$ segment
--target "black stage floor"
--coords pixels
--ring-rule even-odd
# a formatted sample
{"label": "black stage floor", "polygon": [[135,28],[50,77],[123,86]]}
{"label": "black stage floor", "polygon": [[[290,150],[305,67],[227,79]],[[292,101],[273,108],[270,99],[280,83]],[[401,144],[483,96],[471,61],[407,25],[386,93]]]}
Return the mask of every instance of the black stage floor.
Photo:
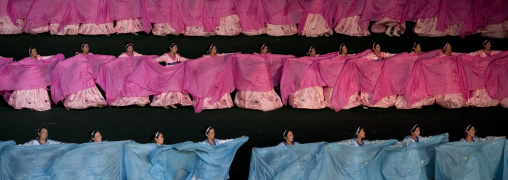
{"label": "black stage floor", "polygon": [[[150,143],[149,136],[158,129],[164,133],[166,145],[186,141],[202,141],[201,129],[210,124],[216,128],[216,137],[222,139],[239,137],[243,135],[249,136],[250,140],[239,149],[230,170],[231,179],[247,179],[252,147],[261,147],[274,146],[282,141],[281,132],[288,127],[295,133],[295,142],[306,143],[323,141],[330,142],[351,138],[354,127],[360,125],[365,127],[367,139],[401,139],[408,134],[406,127],[413,123],[420,123],[423,136],[449,132],[451,141],[458,141],[463,135],[463,126],[473,122],[480,136],[496,135],[507,136],[506,126],[502,126],[508,118],[508,110],[500,107],[478,108],[445,109],[438,106],[432,106],[409,110],[398,110],[394,108],[382,109],[373,108],[365,110],[360,107],[336,112],[330,109],[313,110],[295,109],[287,106],[274,111],[265,112],[236,108],[217,110],[205,110],[197,115],[191,107],[180,107],[176,109],[168,109],[138,106],[79,110],[66,110],[61,103],[54,105],[51,110],[43,112],[27,110],[15,110],[0,99],[0,141],[13,140],[20,144],[35,138],[37,128],[43,126],[49,129],[51,139],[72,143],[88,142],[87,132],[94,129],[99,129],[106,140],[113,141],[130,139],[140,143]],[[273,37],[264,35],[251,37],[242,35],[231,37],[192,37],[178,36],[158,37],[141,33],[137,36],[132,35],[90,36],[52,36],[48,34],[32,35],[0,35],[0,56],[13,57],[17,60],[27,56],[29,46],[36,46],[40,55],[49,55],[61,53],[69,57],[75,54],[81,42],[89,42],[92,53],[118,55],[123,51],[124,42],[133,42],[136,51],[143,54],[164,54],[170,42],[176,42],[179,46],[179,52],[183,57],[196,58],[204,54],[210,43],[216,43],[220,52],[237,52],[250,53],[255,52],[259,43],[267,43],[274,54],[292,54],[296,56],[303,56],[310,45],[314,45],[319,53],[335,52],[341,42],[347,43],[350,54],[369,49],[374,41],[380,42],[384,51],[396,53],[409,51],[414,41],[420,41],[424,51],[440,48],[445,42],[450,41],[455,52],[470,52],[482,48],[481,43],[486,39],[477,35],[469,36],[463,39],[459,37],[443,37],[437,38],[419,37],[406,30],[406,35],[391,38],[383,34],[377,34],[367,37],[352,37],[336,34],[329,37],[310,38],[297,36],[281,37]],[[508,50],[508,39],[493,39],[493,49]]]}

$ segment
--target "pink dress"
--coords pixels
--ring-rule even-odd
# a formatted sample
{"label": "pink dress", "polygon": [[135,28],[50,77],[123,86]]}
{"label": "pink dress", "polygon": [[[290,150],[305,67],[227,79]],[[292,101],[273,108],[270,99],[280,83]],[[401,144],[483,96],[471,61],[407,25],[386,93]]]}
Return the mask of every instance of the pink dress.
{"label": "pink dress", "polygon": [[206,37],[215,35],[215,32],[206,32],[203,26],[186,26],[186,29],[184,35],[187,36],[202,36]]}
{"label": "pink dress", "polygon": [[20,34],[22,33],[22,29],[24,25],[24,21],[20,19],[17,20],[17,24],[19,25],[15,25],[11,20],[9,16],[2,16],[4,17],[0,17],[0,34]]}
{"label": "pink dress", "polygon": [[[361,92],[360,95],[360,100],[361,104],[366,105],[364,106],[372,107],[387,108],[391,106],[395,105],[397,99],[397,95],[394,95],[382,98],[380,101],[373,105],[371,101],[372,95],[371,93]],[[376,61],[396,55],[390,53],[380,52],[380,57],[373,53],[375,52],[371,52],[365,56],[364,57],[364,58]]]}
{"label": "pink dress", "polygon": [[283,25],[279,25],[267,24],[266,27],[266,34],[270,35],[271,36],[289,36],[294,35],[298,33],[298,29],[296,25],[297,24]]}
{"label": "pink dress", "polygon": [[[107,106],[107,103],[103,96],[97,87],[98,86],[95,86],[72,94],[71,94],[64,99],[63,105],[68,109],[85,109],[91,107],[100,107]],[[93,55],[92,53],[88,53],[89,55]]]}
{"label": "pink dress", "polygon": [[459,31],[462,26],[462,24],[457,24],[449,25],[447,29],[443,31],[438,31],[437,29],[437,25],[438,19],[439,18],[435,17],[434,18],[422,19],[418,19],[415,25],[413,30],[417,35],[422,36],[436,37],[447,36],[447,35],[452,36],[457,36],[459,35]]}
{"label": "pink dress", "polygon": [[277,94],[273,88],[271,91],[264,92],[242,91],[240,90],[236,93],[234,102],[237,106],[241,108],[258,110],[265,111],[269,111],[281,108],[283,105],[280,98]]}
{"label": "pink dress", "polygon": [[46,25],[32,29],[28,30],[26,30],[26,33],[33,34],[37,34],[49,32],[49,24]]}
{"label": "pink dress", "polygon": [[155,23],[152,29],[152,34],[158,36],[159,36],[174,35],[176,36],[180,34],[182,32],[178,32],[168,23]]}
{"label": "pink dress", "polygon": [[220,18],[220,26],[215,28],[215,34],[222,36],[235,36],[241,33],[242,31],[242,27],[241,27],[239,18],[236,14]]}
{"label": "pink dress", "polygon": [[[461,93],[453,93],[455,94],[451,94],[437,95],[435,97],[435,103],[445,108],[451,109],[455,108],[468,107],[468,103],[467,102],[463,97]],[[443,57],[447,56],[446,54],[442,53],[441,53],[437,56],[439,57]],[[453,53],[453,51],[451,55],[455,55],[457,53]]]}
{"label": "pink dress", "polygon": [[83,24],[82,23],[78,31],[79,34],[88,35],[107,35],[115,33],[115,31],[113,23],[111,22],[112,23],[97,24],[93,23]]}
{"label": "pink dress", "polygon": [[141,19],[137,18],[133,19],[121,20],[117,20],[116,22],[116,25],[114,29],[116,33],[134,33],[138,32],[143,31],[143,27]]}
{"label": "pink dress", "polygon": [[67,25],[65,26],[63,30],[59,32],[58,30],[59,24],[57,23],[51,23],[49,27],[50,34],[55,35],[62,35],[60,36],[67,35],[77,35],[79,31],[79,24]]}
{"label": "pink dress", "polygon": [[[179,104],[183,106],[190,106],[192,105],[192,101],[189,95],[189,94],[184,93],[176,91],[171,91],[173,92],[163,92],[153,97],[152,102],[149,106],[160,107],[166,107],[175,104]],[[165,66],[172,66],[172,63],[182,62],[187,60],[189,60],[185,58],[180,56],[179,54],[175,54],[175,57],[172,57],[168,54],[170,53],[166,53],[161,56],[155,59],[158,62],[165,62],[168,64]]]}
{"label": "pink dress", "polygon": [[[142,97],[119,97],[110,104],[112,106],[125,106],[134,105],[143,106],[150,103],[149,96],[144,96]],[[118,57],[129,57],[129,55],[128,54],[124,52]],[[144,56],[134,51],[133,52],[132,56]]]}
{"label": "pink dress", "polygon": [[[211,101],[212,97],[206,97],[203,99],[204,103],[203,106],[203,110],[208,109],[221,109],[230,108],[234,106],[234,104],[231,96],[230,93],[226,93],[220,100],[212,104],[210,104],[210,99]],[[193,107],[198,102],[194,99],[193,102]],[[225,54],[216,54],[216,56],[223,56],[227,54]],[[203,57],[211,57],[208,55],[203,55]]]}
{"label": "pink dress", "polygon": [[336,33],[343,34],[351,36],[369,36],[370,34],[369,30],[367,29],[362,28],[359,24],[361,16],[352,16],[350,17],[344,18],[339,20],[338,24],[335,26],[334,30]]}
{"label": "pink dress", "polygon": [[[358,92],[350,96],[348,100],[348,104],[345,106],[341,108],[346,110],[362,105],[359,99],[360,97],[360,93]],[[332,105],[331,104],[331,100],[334,88],[332,87],[325,87],[324,90],[324,92],[325,106],[329,108],[334,109]],[[348,56],[352,56],[352,54],[346,54],[346,58]]]}
{"label": "pink dress", "polygon": [[288,100],[289,105],[293,107],[293,108],[314,109],[321,109],[326,107],[326,106],[323,87],[317,86],[313,87],[311,87],[299,90],[294,93],[289,95]]}
{"label": "pink dress", "polygon": [[333,33],[332,29],[329,27],[327,22],[323,17],[321,14],[313,14],[309,13],[306,18],[305,25],[302,31],[302,36],[313,37],[332,35]]}
{"label": "pink dress", "polygon": [[[50,110],[51,108],[51,102],[46,88],[36,88],[38,89],[21,90],[17,90],[13,91],[7,103],[15,109],[21,109],[25,108],[34,110],[39,111],[43,111]],[[49,58],[50,56],[45,57],[37,55],[37,60],[43,60]]]}
{"label": "pink dress", "polygon": [[[472,97],[468,99],[468,102],[469,106],[481,107],[485,107],[496,106],[499,104],[499,100],[495,100],[491,98],[490,97],[485,89],[479,89],[474,91]],[[481,57],[489,57],[500,52],[501,51],[493,51],[491,50],[488,54],[487,52],[483,50],[478,50],[480,51],[473,52],[469,54],[469,55]]]}
{"label": "pink dress", "polygon": [[494,38],[500,38],[498,39],[504,38],[508,38],[508,20],[504,21],[504,22],[496,24],[490,24],[486,26],[480,30],[481,36],[485,37]]}

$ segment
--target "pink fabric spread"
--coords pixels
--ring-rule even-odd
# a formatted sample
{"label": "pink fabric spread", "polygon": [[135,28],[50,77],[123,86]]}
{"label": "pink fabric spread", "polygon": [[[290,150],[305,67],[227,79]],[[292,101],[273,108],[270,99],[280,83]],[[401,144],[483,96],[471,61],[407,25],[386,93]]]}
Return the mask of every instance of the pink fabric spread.
{"label": "pink fabric spread", "polygon": [[52,76],[53,70],[57,63],[64,59],[64,54],[58,54],[53,56],[48,59],[42,60],[37,60],[30,58],[25,58],[21,60],[7,64],[2,71],[0,75],[3,82],[0,83],[0,91],[5,90],[27,90],[31,89],[44,88],[50,85]]}
{"label": "pink fabric spread", "polygon": [[220,26],[220,18],[236,14],[236,11],[233,0],[208,0],[204,2],[203,15],[203,23],[205,31],[210,32],[214,32],[216,27]]}
{"label": "pink fabric spread", "polygon": [[402,21],[408,21],[417,22],[418,19],[424,19],[433,18],[438,16],[439,9],[441,1],[435,0],[408,0],[405,6],[404,11],[402,18]]}
{"label": "pink fabric spread", "polygon": [[301,33],[305,27],[307,16],[309,13],[314,14],[318,14],[322,15],[325,20],[327,21],[328,27],[332,27],[332,22],[334,15],[335,17],[336,5],[336,1],[330,0],[289,0],[288,4],[288,8],[286,9],[286,13],[293,12],[302,12],[303,14],[299,23],[298,30],[300,34],[302,34]]}
{"label": "pink fabric spread", "polygon": [[235,0],[235,2],[238,18],[239,16],[240,21],[243,31],[256,30],[263,28],[265,25],[265,21],[262,19],[258,19],[256,15],[258,13],[258,9],[260,12],[263,8],[260,0]]}
{"label": "pink fabric spread", "polygon": [[401,95],[403,94],[409,79],[413,70],[414,65],[418,59],[422,59],[436,56],[442,51],[440,49],[428,52],[417,55],[418,54],[402,54],[386,59],[381,71],[381,73],[376,83],[372,97],[372,104],[378,103],[382,98],[387,97],[393,95]]}
{"label": "pink fabric spread", "polygon": [[500,57],[492,62],[487,68],[484,76],[485,80],[485,87],[487,91],[487,92],[492,99],[502,100],[503,99],[508,98],[508,82],[506,79],[508,76],[508,58],[507,56],[503,56],[501,57],[496,55],[493,57]]}
{"label": "pink fabric spread", "polygon": [[139,65],[135,72],[130,76],[129,82],[132,86],[136,85],[151,92],[149,95],[158,94],[164,92],[178,91],[179,92],[183,91],[183,86],[185,74],[184,70],[185,68],[184,63],[181,63],[170,66],[162,66],[157,62],[151,59],[144,59]]}
{"label": "pink fabric spread", "polygon": [[16,20],[19,19],[26,19],[26,17],[29,11],[32,4],[35,0],[8,0],[7,8],[9,16],[10,16],[12,22],[16,25],[18,25]]}
{"label": "pink fabric spread", "polygon": [[203,20],[202,22],[204,4],[205,4],[204,0],[178,0],[177,4],[178,4],[180,11],[180,15],[186,27],[189,26],[198,26],[203,27]]}
{"label": "pink fabric spread", "polygon": [[340,72],[342,68],[341,62],[347,61],[347,59],[360,57],[371,51],[367,50],[354,56],[346,57],[339,57],[336,52],[327,54],[321,56],[313,57],[287,58],[284,65],[280,85],[281,98],[283,103],[286,105],[289,95],[306,88],[318,86],[328,86],[332,83],[334,85]]}
{"label": "pink fabric spread", "polygon": [[475,0],[471,10],[462,27],[459,32],[461,37],[471,34],[475,33],[479,29],[491,24],[497,24],[507,20],[508,18],[508,11],[506,11],[506,7],[508,7],[508,1],[504,0]]}
{"label": "pink fabric spread", "polygon": [[400,22],[407,0],[373,0],[371,1],[373,8],[373,10],[371,18],[372,21],[376,21],[380,20],[384,18],[389,18]]}
{"label": "pink fabric spread", "polygon": [[97,78],[97,82],[105,92],[107,101],[110,105],[114,101],[119,97],[137,97],[148,96],[154,93],[137,86],[128,83],[129,79],[132,74],[136,69],[143,59],[147,59],[151,61],[155,61],[156,56],[136,56],[134,57],[120,57],[103,64],[100,66]]}
{"label": "pink fabric spread", "polygon": [[270,24],[277,25],[285,25],[296,24],[300,22],[301,16],[301,12],[290,12],[286,11],[286,10],[288,3],[285,1],[262,0],[261,0],[260,1],[261,5],[260,6],[258,5],[257,11],[255,15],[256,15],[256,20]]}
{"label": "pink fabric spread", "polygon": [[233,70],[234,83],[236,89],[244,91],[263,92],[271,91],[273,88],[273,80],[269,70],[269,65],[263,57],[258,55],[246,54],[237,54],[232,56],[233,60],[231,70]]}
{"label": "pink fabric spread", "polygon": [[34,0],[34,1],[27,15],[25,25],[23,28],[23,31],[31,30],[32,29],[47,25],[51,23],[57,23],[61,22],[67,8],[68,4],[70,0]]}
{"label": "pink fabric spread", "polygon": [[77,55],[67,59],[57,64],[54,69],[51,81],[51,97],[55,104],[67,97],[69,95],[95,86],[95,80],[97,77],[100,65],[116,58],[114,56],[104,55]]}
{"label": "pink fabric spread", "polygon": [[404,92],[406,94],[407,106],[410,107],[415,103],[429,96],[443,95],[450,94],[461,93],[460,82],[460,77],[458,65],[458,60],[461,54],[450,56],[429,58],[420,60],[416,63],[411,76]]}
{"label": "pink fabric spread", "polygon": [[[3,72],[6,65],[13,62],[13,58],[9,58],[3,57],[0,56],[0,74],[4,74],[1,72]],[[9,97],[11,92],[10,90],[0,90],[0,95],[4,97],[5,101],[8,101],[8,98],[6,97]],[[0,78],[0,84],[3,84],[6,79],[4,78]]]}
{"label": "pink fabric spread", "polygon": [[336,6],[337,11],[335,14],[334,18],[335,20],[333,26],[334,27],[338,24],[341,19],[347,18],[355,16],[361,16],[361,22],[359,22],[360,26],[364,29],[367,29],[370,21],[370,15],[372,8],[368,8],[368,0],[344,0],[337,3],[337,8]]}
{"label": "pink fabric spread", "polygon": [[471,9],[474,0],[441,0],[441,3],[439,11],[437,24],[436,29],[440,31],[445,31],[448,27],[450,25],[464,23]]}
{"label": "pink fabric spread", "polygon": [[179,33],[185,31],[185,26],[183,21],[180,15],[180,11],[178,3],[178,0],[141,0],[140,8],[141,17],[144,30],[147,34],[151,31],[151,27],[150,23],[169,23],[174,30]]}
{"label": "pink fabric spread", "polygon": [[140,18],[140,0],[108,0],[108,4],[109,12],[110,15],[113,20],[124,20]]}
{"label": "pink fabric spread", "polygon": [[[226,69],[230,68],[231,59],[229,58],[233,55],[223,55],[225,56],[208,57],[204,57],[192,60],[184,61],[185,69],[184,92],[188,92],[196,102],[195,107],[195,112],[201,112],[203,109],[204,99],[208,97],[212,97],[209,104],[213,104],[221,99],[226,93],[231,93],[234,89],[234,85],[231,80],[232,76],[226,76],[230,75],[231,71]],[[225,78],[229,78],[229,80],[225,80]]]}
{"label": "pink fabric spread", "polygon": [[58,31],[61,31],[66,25],[77,24],[88,24],[93,23],[97,25],[107,23],[112,23],[113,21],[109,15],[108,2],[107,0],[85,0],[87,1],[79,0],[69,0],[68,6],[59,25]]}

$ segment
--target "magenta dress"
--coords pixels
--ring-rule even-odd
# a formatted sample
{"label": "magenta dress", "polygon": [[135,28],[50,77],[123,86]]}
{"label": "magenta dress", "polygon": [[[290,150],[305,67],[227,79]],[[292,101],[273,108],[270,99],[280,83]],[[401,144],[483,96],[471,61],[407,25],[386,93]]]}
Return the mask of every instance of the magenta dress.
{"label": "magenta dress", "polygon": [[[499,104],[499,100],[495,100],[491,98],[490,97],[487,92],[486,89],[479,89],[474,91],[472,97],[468,99],[467,103],[468,101],[469,106],[482,107],[487,107],[496,106]],[[485,57],[489,57],[496,54],[500,52],[501,51],[493,51],[491,50],[488,54],[487,52],[483,50],[478,50],[480,51],[473,52],[468,54],[472,56]]]}
{"label": "magenta dress", "polygon": [[316,14],[308,13],[305,21],[305,25],[301,33],[301,35],[309,37],[316,37],[328,35],[332,35],[333,33],[332,29],[329,27],[327,22],[323,17],[321,14]]}
{"label": "magenta dress", "polygon": [[[95,86],[90,88],[71,94],[64,99],[63,105],[68,109],[85,109],[91,107],[100,107],[107,106],[107,103],[103,96],[97,87],[98,86]],[[93,55],[92,53],[88,53],[88,54]],[[78,53],[78,55],[80,54],[82,53]]]}
{"label": "magenta dress", "polygon": [[[145,96],[141,97],[119,97],[110,104],[112,106],[127,106],[132,105],[145,106],[145,105],[150,103],[149,96]],[[129,57],[129,55],[128,54],[124,52],[118,57]],[[134,51],[133,52],[132,56],[144,56]]]}
{"label": "magenta dress", "polygon": [[[51,109],[51,103],[48,92],[46,88],[36,88],[38,89],[18,90],[13,91],[7,103],[15,109],[24,109],[22,108],[30,109],[38,111],[46,111]],[[38,55],[36,60],[43,60],[48,58],[52,56],[42,56]]]}
{"label": "magenta dress", "polygon": [[[179,104],[183,106],[190,106],[192,105],[192,101],[189,95],[189,94],[184,93],[176,91],[171,91],[173,92],[163,92],[153,97],[152,102],[149,106],[160,107],[165,107],[176,104]],[[173,57],[167,53],[166,53],[161,56],[155,59],[158,62],[165,62],[168,64],[165,66],[172,66],[173,64],[174,63],[186,61],[187,59],[177,54]]]}
{"label": "magenta dress", "polygon": [[[453,93],[455,94],[451,94],[437,95],[435,97],[435,103],[445,108],[451,109],[456,108],[467,107],[469,106],[467,102],[463,97],[461,93]],[[437,56],[439,57],[443,57],[447,56],[446,54],[442,53],[441,53]],[[453,53],[453,51],[451,55],[455,55],[457,53]]]}
{"label": "magenta dress", "polygon": [[120,20],[116,20],[116,25],[114,29],[116,33],[121,33],[119,34],[126,33],[134,33],[138,32],[143,31],[143,27],[141,19],[137,18],[133,18],[135,19]]}
{"label": "magenta dress", "polygon": [[[378,103],[374,104],[373,105],[371,101],[372,95],[373,94],[365,92],[361,92],[359,98],[361,103],[365,106],[372,107],[387,108],[395,105],[397,99],[397,95],[394,95],[382,98]],[[390,57],[396,55],[394,54],[384,52],[380,52],[380,57],[373,53],[375,52],[371,52],[365,56],[364,57],[364,58],[377,61],[378,60]]]}
{"label": "magenta dress", "polygon": [[[212,97],[205,97],[203,100],[204,102],[203,106],[203,110],[210,109],[221,109],[230,108],[234,106],[234,103],[230,94],[231,93],[226,93],[220,100],[212,104],[210,104],[210,99],[211,101]],[[196,100],[193,100],[192,104],[194,107],[197,102]],[[216,54],[216,56],[223,56],[227,54],[225,54]],[[208,55],[203,55],[203,57],[211,57]]]}

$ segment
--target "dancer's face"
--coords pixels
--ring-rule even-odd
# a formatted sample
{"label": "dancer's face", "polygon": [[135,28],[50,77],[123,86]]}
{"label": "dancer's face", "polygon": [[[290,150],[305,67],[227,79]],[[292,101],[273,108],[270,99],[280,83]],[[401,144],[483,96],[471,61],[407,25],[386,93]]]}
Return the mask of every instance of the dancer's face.
{"label": "dancer's face", "polygon": [[177,53],[178,49],[177,45],[174,45],[171,49],[170,47],[170,52]]}
{"label": "dancer's face", "polygon": [[126,49],[128,53],[132,53],[133,51],[133,46],[128,46]]}
{"label": "dancer's face", "polygon": [[379,53],[381,50],[381,46],[378,44],[376,44],[373,50],[377,53]]}
{"label": "dancer's face", "polygon": [[268,46],[265,45],[260,51],[260,54],[267,54],[268,50]]}
{"label": "dancer's face", "polygon": [[158,137],[156,138],[155,139],[156,144],[161,145],[164,143],[164,138],[162,133],[159,133]]}
{"label": "dancer's face", "polygon": [[491,46],[491,42],[487,42],[484,46],[485,50],[490,50]]}
{"label": "dancer's face", "polygon": [[419,137],[420,135],[420,128],[418,127],[416,128],[415,129],[412,133],[411,131],[411,135],[414,137]]}
{"label": "dancer's face", "polygon": [[286,137],[283,138],[288,142],[292,143],[294,141],[294,137],[292,131],[289,131],[286,136]]}
{"label": "dancer's face", "polygon": [[215,139],[215,132],[213,128],[209,130],[208,133],[207,135],[206,133],[206,136],[207,138],[212,140]]}
{"label": "dancer's face", "polygon": [[467,136],[474,137],[475,137],[475,132],[476,134],[475,127],[473,126],[468,130],[467,131]]}
{"label": "dancer's face", "polygon": [[89,45],[88,44],[84,44],[82,48],[81,46],[81,50],[84,52],[82,53],[88,53],[89,51]]}
{"label": "dancer's face", "polygon": [[39,138],[39,139],[44,140],[46,140],[48,136],[48,130],[45,128],[41,129],[40,132],[38,132]]}
{"label": "dancer's face", "polygon": [[100,132],[98,131],[93,135],[95,136],[91,139],[95,142],[102,142],[103,140],[102,141],[102,136]]}

